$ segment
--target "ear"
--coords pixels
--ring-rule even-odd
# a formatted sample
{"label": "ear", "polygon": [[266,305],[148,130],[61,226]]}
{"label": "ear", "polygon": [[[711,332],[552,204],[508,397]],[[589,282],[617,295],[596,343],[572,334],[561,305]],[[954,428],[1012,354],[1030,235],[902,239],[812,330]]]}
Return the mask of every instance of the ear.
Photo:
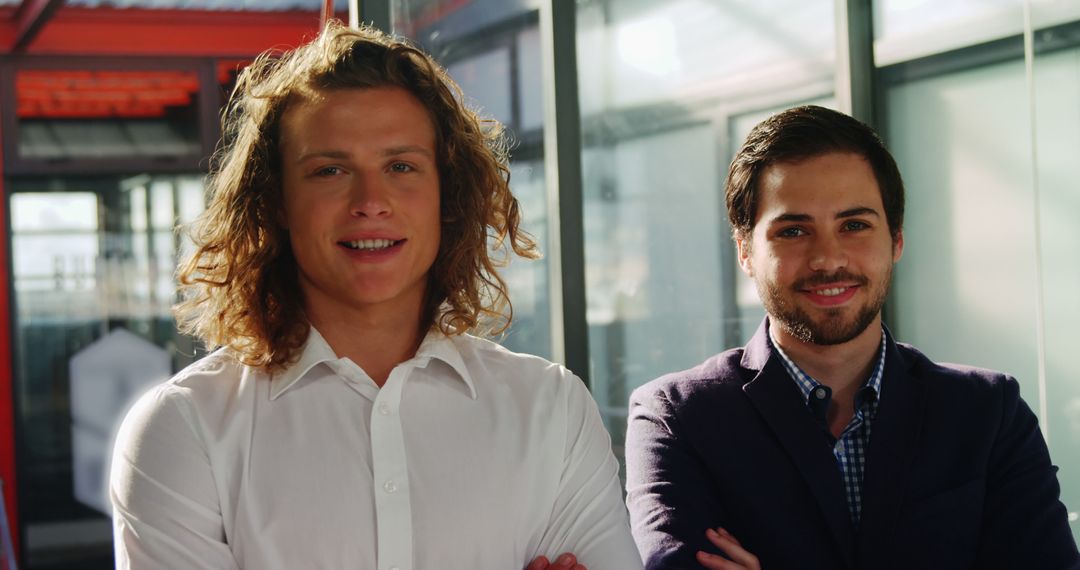
{"label": "ear", "polygon": [[902,257],[904,242],[903,235],[903,231],[902,229],[897,232],[895,239],[893,241],[893,262],[895,263],[899,261]]}
{"label": "ear", "polygon": [[750,277],[754,277],[750,253],[750,249],[749,238],[744,235],[741,235],[735,238],[735,242],[737,250],[737,254],[739,265],[746,275]]}

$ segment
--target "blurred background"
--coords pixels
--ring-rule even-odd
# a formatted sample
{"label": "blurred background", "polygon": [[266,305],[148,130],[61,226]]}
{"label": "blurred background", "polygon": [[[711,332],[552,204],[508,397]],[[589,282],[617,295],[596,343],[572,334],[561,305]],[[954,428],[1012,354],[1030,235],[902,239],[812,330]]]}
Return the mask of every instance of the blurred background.
{"label": "blurred background", "polygon": [[1056,464],[1075,534],[1080,535],[1080,382],[1069,356],[1080,336],[1080,69],[1080,2],[1068,0],[363,0],[0,0],[0,274],[7,285],[0,296],[0,394],[0,473],[11,556],[24,568],[112,568],[111,531],[103,484],[112,434],[130,399],[202,355],[193,340],[177,334],[168,308],[175,300],[174,266],[189,245],[173,231],[205,208],[203,176],[220,131],[218,117],[239,69],[264,49],[293,47],[314,35],[326,17],[365,21],[412,39],[437,57],[461,85],[470,104],[507,125],[514,142],[511,184],[523,206],[526,227],[542,244],[544,260],[512,263],[506,270],[516,319],[501,343],[565,363],[589,383],[621,459],[628,392],[660,374],[689,367],[750,337],[764,314],[753,286],[737,268],[721,193],[728,163],[749,129],[774,111],[811,102],[848,112],[878,128],[896,157],[907,184],[906,248],[885,313],[896,338],[916,345],[934,358],[1003,370],[1018,377],[1025,398],[1038,414]]}

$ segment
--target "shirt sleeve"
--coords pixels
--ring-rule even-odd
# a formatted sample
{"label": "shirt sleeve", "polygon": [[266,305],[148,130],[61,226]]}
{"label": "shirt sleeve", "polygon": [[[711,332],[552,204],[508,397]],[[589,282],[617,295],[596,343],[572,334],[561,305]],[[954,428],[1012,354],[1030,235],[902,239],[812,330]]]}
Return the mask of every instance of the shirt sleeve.
{"label": "shirt sleeve", "polygon": [[1067,520],[1067,510],[1060,500],[1060,486],[1056,475],[1057,469],[1052,463],[1035,415],[1019,395],[1019,384],[1010,377],[1004,383],[1004,392],[1000,427],[990,456],[987,474],[982,533],[976,568],[1045,568],[1080,569],[1080,555]]}
{"label": "shirt sleeve", "polygon": [[139,399],[126,416],[118,433],[112,459],[109,488],[113,510],[114,540],[117,568],[129,569],[158,568],[181,569],[238,569],[237,564],[226,541],[218,496],[208,455],[189,415],[190,407],[179,389],[167,384],[152,390]]}
{"label": "shirt sleeve", "polygon": [[678,420],[663,392],[638,390],[631,395],[626,438],[627,500],[633,534],[646,568],[652,570],[701,569],[696,557],[697,550],[720,553],[705,537],[706,529],[726,525],[724,511],[697,453],[679,434]]}
{"label": "shirt sleeve", "polygon": [[540,552],[560,554],[569,551],[590,570],[631,570],[643,568],[631,535],[626,511],[623,503],[618,463],[611,450],[611,440],[603,424],[595,401],[579,379],[568,372],[566,441],[563,466],[552,515],[540,546]]}

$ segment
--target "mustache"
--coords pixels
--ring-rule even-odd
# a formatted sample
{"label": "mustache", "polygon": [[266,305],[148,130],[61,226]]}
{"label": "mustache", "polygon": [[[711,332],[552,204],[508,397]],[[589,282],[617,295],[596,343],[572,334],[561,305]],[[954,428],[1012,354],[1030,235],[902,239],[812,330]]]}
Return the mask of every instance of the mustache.
{"label": "mustache", "polygon": [[840,281],[853,282],[860,286],[864,286],[869,283],[869,279],[863,275],[858,275],[842,269],[830,274],[820,273],[816,273],[808,277],[797,280],[792,286],[797,289],[803,289],[815,286],[824,285]]}

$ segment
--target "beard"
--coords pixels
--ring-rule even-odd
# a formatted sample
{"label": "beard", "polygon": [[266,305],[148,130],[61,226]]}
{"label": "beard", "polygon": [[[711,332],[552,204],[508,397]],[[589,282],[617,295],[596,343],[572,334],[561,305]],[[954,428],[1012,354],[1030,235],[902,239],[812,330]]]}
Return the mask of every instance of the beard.
{"label": "beard", "polygon": [[799,291],[812,286],[840,281],[856,282],[862,289],[871,286],[870,280],[864,276],[852,274],[842,270],[830,275],[816,275],[796,281],[786,292],[775,282],[757,281],[757,287],[764,307],[772,322],[778,324],[786,332],[802,342],[817,345],[835,345],[849,342],[864,332],[880,313],[887,295],[892,269],[891,264],[880,282],[868,289],[871,298],[862,306],[857,308],[853,317],[844,317],[854,309],[850,307],[821,310],[822,316],[816,320],[794,302]]}

